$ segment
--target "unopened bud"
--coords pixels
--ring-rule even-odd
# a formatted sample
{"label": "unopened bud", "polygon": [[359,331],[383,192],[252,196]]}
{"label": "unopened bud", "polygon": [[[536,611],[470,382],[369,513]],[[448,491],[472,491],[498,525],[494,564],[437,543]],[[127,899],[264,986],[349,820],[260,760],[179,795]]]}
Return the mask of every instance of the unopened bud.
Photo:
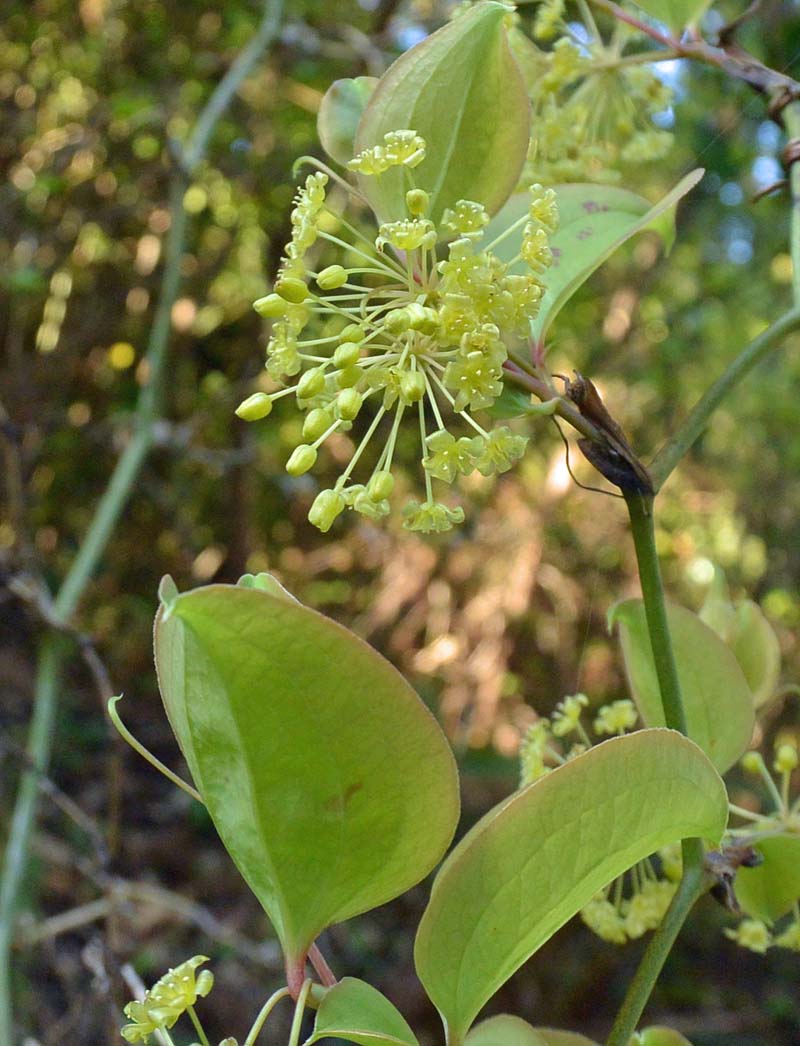
{"label": "unopened bud", "polygon": [[254,421],[262,419],[269,415],[273,407],[272,399],[268,394],[261,392],[257,392],[247,398],[236,408],[235,412],[237,416],[246,421]]}
{"label": "unopened bud", "polygon": [[402,398],[405,403],[410,404],[420,401],[425,394],[426,388],[425,378],[422,372],[418,371],[405,371],[400,378],[400,393]]}
{"label": "unopened bud", "polygon": [[361,408],[363,401],[362,395],[353,388],[345,388],[339,394],[337,398],[336,403],[338,414],[341,419],[347,421],[352,421],[358,414]]}
{"label": "unopened bud", "polygon": [[319,287],[324,290],[332,290],[340,287],[347,282],[348,274],[342,265],[335,264],[327,267],[320,272],[316,278],[316,281]]}
{"label": "unopened bud", "polygon": [[305,372],[298,381],[296,388],[296,392],[298,399],[311,399],[325,390],[325,374],[322,368],[314,368]]}
{"label": "unopened bud", "polygon": [[313,446],[306,444],[301,444],[293,451],[286,464],[286,472],[293,476],[300,476],[307,472],[316,464],[317,452]]}
{"label": "unopened bud", "polygon": [[394,487],[394,478],[390,472],[382,470],[374,473],[367,485],[367,493],[371,500],[378,502],[384,500],[390,496]]}
{"label": "unopened bud", "polygon": [[296,277],[291,277],[287,276],[279,279],[274,288],[276,293],[287,302],[295,304],[300,304],[308,297],[308,287],[304,281]]}
{"label": "unopened bud", "polygon": [[320,492],[315,499],[308,514],[309,522],[324,533],[328,531],[337,517],[345,509],[345,500],[339,492],[331,489],[327,489]]}
{"label": "unopened bud", "polygon": [[359,358],[360,354],[359,345],[352,341],[341,343],[335,351],[333,357],[333,362],[335,367],[341,369],[353,366]]}
{"label": "unopened bud", "polygon": [[271,318],[275,318],[284,315],[286,308],[286,300],[276,293],[272,293],[260,298],[253,303],[254,310],[261,316]]}
{"label": "unopened bud", "polygon": [[429,194],[424,190],[418,188],[410,190],[406,193],[406,203],[409,213],[415,217],[424,217],[428,210],[430,201]]}

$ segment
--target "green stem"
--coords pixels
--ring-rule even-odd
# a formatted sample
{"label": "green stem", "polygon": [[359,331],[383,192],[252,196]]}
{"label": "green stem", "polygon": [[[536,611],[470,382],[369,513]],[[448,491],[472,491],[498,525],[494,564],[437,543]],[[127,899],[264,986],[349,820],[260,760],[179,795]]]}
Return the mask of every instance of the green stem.
{"label": "green stem", "polygon": [[[789,168],[790,208],[790,254],[792,262],[792,288],[795,307],[800,307],[800,160],[795,160]],[[800,144],[800,102],[792,102],[784,108],[782,115],[785,127],[790,140]]]}
{"label": "green stem", "polygon": [[710,386],[695,406],[681,428],[659,451],[649,468],[656,490],[660,489],[678,463],[704,431],[712,414],[731,391],[758,363],[781,344],[786,336],[800,327],[800,306],[796,306],[757,337],[736,357],[714,384]]}
{"label": "green stem", "polygon": [[291,1028],[288,1046],[298,1046],[302,1020],[306,1006],[306,1002],[311,988],[312,982],[310,979],[306,979],[299,993],[296,1004]]}
{"label": "green stem", "polygon": [[[265,0],[263,18],[254,38],[241,53],[216,88],[200,116],[183,158],[172,177],[169,199],[171,223],[165,247],[165,261],[157,309],[150,332],[144,361],[146,381],[137,401],[133,436],[116,464],[107,487],[99,501],[88,530],[52,605],[55,617],[67,623],[77,607],[129,499],[142,466],[155,440],[155,425],[165,386],[165,369],[171,324],[171,313],[181,282],[180,266],[186,238],[187,216],[182,200],[189,178],[197,166],[203,161],[214,126],[241,83],[276,34],[284,0]],[[32,769],[22,774],[9,830],[0,880],[0,1043],[12,1045],[14,1040],[10,961],[15,916],[20,890],[25,876],[30,839],[36,812],[39,775],[47,770],[51,754],[61,673],[67,650],[59,636],[46,636],[42,643],[37,670],[27,750]]]}
{"label": "green stem", "polygon": [[199,1037],[201,1046],[210,1046],[209,1041],[193,1006],[187,1007],[187,1012]]}
{"label": "green stem", "polygon": [[[661,971],[681,928],[693,905],[703,893],[707,886],[701,864],[694,862],[684,869],[684,874],[665,916],[651,938],[629,987],[605,1046],[628,1046]],[[686,846],[684,846],[684,861],[686,862]],[[698,839],[687,842],[700,844]]]}
{"label": "green stem", "polygon": [[285,987],[272,994],[263,1006],[249,1032],[243,1046],[254,1046],[257,1037],[271,1012],[279,1001],[290,994],[288,988]]}
{"label": "green stem", "polygon": [[642,590],[645,613],[656,673],[658,679],[665,722],[668,727],[687,735],[687,727],[680,686],[669,630],[660,570],[656,548],[653,509],[653,498],[630,493],[626,498]]}
{"label": "green stem", "polygon": [[[666,726],[687,734],[686,718],[668,624],[660,569],[656,548],[652,498],[630,493],[626,498],[637,561],[649,636],[660,690]],[[630,985],[607,1042],[607,1046],[627,1046],[681,927],[693,905],[706,887],[703,871],[704,850],[700,839],[683,840],[683,876],[667,913],[651,939]]]}

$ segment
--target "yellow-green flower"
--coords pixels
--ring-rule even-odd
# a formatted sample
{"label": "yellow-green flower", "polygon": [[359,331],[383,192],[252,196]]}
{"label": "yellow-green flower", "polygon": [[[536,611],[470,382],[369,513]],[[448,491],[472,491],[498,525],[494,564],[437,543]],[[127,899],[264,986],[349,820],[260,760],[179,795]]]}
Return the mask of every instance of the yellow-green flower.
{"label": "yellow-green flower", "polygon": [[726,936],[743,947],[759,954],[764,954],[773,943],[769,929],[765,923],[756,919],[745,919],[734,929],[725,928],[724,932]]}
{"label": "yellow-green flower", "polygon": [[204,969],[197,978],[195,972],[199,966],[210,960],[204,956],[195,956],[167,972],[145,995],[143,1000],[129,1002],[122,1011],[131,1022],[121,1029],[121,1035],[129,1043],[147,1043],[151,1034],[158,1029],[171,1028],[185,1011],[194,1005],[199,997],[207,996],[213,985],[213,973]]}
{"label": "yellow-green flower", "polygon": [[[320,491],[308,515],[311,522],[325,532],[347,507],[374,519],[387,514],[399,425],[406,419],[418,429],[426,497],[403,507],[404,527],[425,532],[445,531],[464,519],[463,509],[445,504],[434,494],[433,481],[448,483],[476,469],[486,476],[509,470],[522,456],[527,439],[504,427],[488,431],[471,413],[489,408],[500,394],[509,345],[526,336],[544,293],[543,277],[551,261],[548,238],[558,224],[554,193],[532,185],[530,212],[518,223],[523,229],[521,256],[504,263],[482,239],[489,217],[479,202],[461,199],[445,211],[438,229],[429,217],[429,194],[413,186],[413,168],[424,161],[426,143],[413,129],[402,129],[385,135],[383,144],[362,152],[347,166],[363,175],[378,177],[391,167],[401,167],[408,177],[407,217],[381,224],[377,237],[371,241],[328,208],[325,191],[333,171],[311,174],[297,195],[292,215],[292,235],[272,294],[256,302],[256,310],[273,320],[266,365],[271,378],[292,384],[277,393],[249,396],[237,411],[246,421],[268,416],[274,400],[293,393],[305,416],[301,441],[288,458],[287,472],[299,476],[314,467],[318,452],[331,436],[359,427],[361,435],[350,460],[332,489]],[[307,254],[316,241],[326,241],[340,251],[340,262],[317,270]]]}

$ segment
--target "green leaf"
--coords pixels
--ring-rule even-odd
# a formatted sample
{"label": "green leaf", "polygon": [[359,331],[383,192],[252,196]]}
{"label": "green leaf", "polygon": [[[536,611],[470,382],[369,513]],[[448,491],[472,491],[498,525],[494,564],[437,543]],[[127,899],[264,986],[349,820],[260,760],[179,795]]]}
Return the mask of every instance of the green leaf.
{"label": "green leaf", "polygon": [[334,81],[323,96],[318,115],[317,128],[321,144],[331,158],[342,165],[346,164],[355,155],[355,139],[358,125],[364,110],[379,81],[376,77],[363,76],[352,79],[342,79]]}
{"label": "green leaf", "polygon": [[246,588],[263,590],[271,594],[288,600],[296,603],[299,602],[274,576],[266,572],[263,572],[256,575],[250,574],[242,575],[237,582],[237,586]]}
{"label": "green leaf", "polygon": [[[702,177],[703,171],[698,169],[688,175],[669,193],[654,205],[642,197],[622,188],[588,184],[569,184],[555,187],[559,211],[559,228],[549,240],[555,260],[545,276],[546,289],[538,315],[532,324],[532,337],[537,342],[543,342],[551,324],[566,303],[593,272],[619,247],[638,232],[651,228],[660,233],[668,250],[674,239],[675,210],[679,201]],[[487,229],[484,241],[489,242],[526,214],[529,204],[528,194],[513,196]],[[522,233],[522,227],[519,232],[497,245],[496,254],[508,262],[519,253]],[[520,272],[524,269],[524,262],[516,266]]]}
{"label": "green leaf", "polygon": [[647,730],[601,743],[509,798],[480,820],[447,858],[434,881],[431,898],[420,924],[414,949],[418,976],[440,1012],[453,1041],[461,1041],[479,1010],[512,973],[605,885],[641,859],[670,842],[692,836],[719,842],[727,821],[727,800],[724,785],[708,759],[693,742],[672,731]]}
{"label": "green leaf", "polygon": [[720,569],[716,567],[714,578],[699,614],[700,618],[714,630],[732,650],[744,674],[752,693],[754,707],[758,709],[775,695],[780,672],[781,651],[776,633],[758,605],[751,601],[746,600],[734,605],[731,600],[724,574]]}
{"label": "green leaf", "polygon": [[551,416],[555,413],[560,400],[556,398],[541,402],[532,399],[531,394],[505,383],[501,394],[488,410],[492,417],[504,419],[533,415]]}
{"label": "green leaf", "polygon": [[[754,728],[754,714],[751,691],[736,658],[715,632],[696,615],[678,605],[668,605],[667,615],[686,716],[689,736],[707,753],[721,774],[733,765],[748,747]],[[628,600],[618,604],[609,611],[609,625],[618,624],[626,671],[632,695],[647,726],[664,726],[664,716],[642,600]]]}
{"label": "green leaf", "polygon": [[[400,57],[384,74],[363,114],[356,138],[356,152],[382,144],[386,132],[407,128],[417,131],[427,142],[426,158],[413,170],[413,184],[431,194],[430,218],[437,224],[445,209],[464,197],[481,203],[493,214],[500,209],[515,188],[529,147],[530,125],[529,100],[521,72],[509,48],[504,23],[512,8],[492,0],[482,0]],[[405,194],[411,183],[405,168],[393,168],[376,178],[359,176],[359,185],[381,222],[406,218]]]}
{"label": "green leaf", "polygon": [[689,1040],[675,1030],[662,1026],[652,1026],[638,1034],[638,1039],[634,1039],[634,1046],[692,1046]]}
{"label": "green leaf", "polygon": [[750,687],[755,708],[759,708],[775,695],[780,673],[781,652],[778,639],[772,626],[756,603],[748,600],[736,606],[736,630],[730,641],[730,645]]}
{"label": "green leaf", "polygon": [[749,915],[771,924],[790,911],[795,901],[800,899],[800,835],[782,835],[761,840],[754,847],[765,857],[763,863],[755,868],[739,868],[735,882],[736,895],[743,910]]}
{"label": "green leaf", "polygon": [[329,1037],[341,1038],[361,1046],[418,1046],[417,1040],[404,1018],[389,1000],[368,983],[352,977],[345,977],[325,993],[316,1015],[313,1033],[306,1042],[307,1046]]}
{"label": "green leaf", "polygon": [[696,23],[699,19],[711,5],[712,0],[634,0],[638,6],[656,20],[667,25],[674,33],[678,34],[687,27]]}
{"label": "green leaf", "polygon": [[507,1015],[500,1015],[488,1019],[475,1026],[466,1037],[465,1046],[598,1046],[594,1042],[576,1033],[544,1028],[535,1028],[519,1017]]}
{"label": "green leaf", "polygon": [[164,705],[197,787],[228,852],[272,920],[287,957],[287,968],[295,969],[323,928],[387,901],[419,881],[440,859],[452,836],[458,815],[457,777],[452,753],[429,711],[393,667],[359,639],[329,619],[299,604],[257,588],[214,585],[180,595],[157,615],[155,635],[156,663]]}
{"label": "green leaf", "polygon": [[499,1015],[481,1022],[470,1031],[465,1040],[465,1046],[547,1046],[547,1041],[528,1023],[519,1017],[508,1015]]}

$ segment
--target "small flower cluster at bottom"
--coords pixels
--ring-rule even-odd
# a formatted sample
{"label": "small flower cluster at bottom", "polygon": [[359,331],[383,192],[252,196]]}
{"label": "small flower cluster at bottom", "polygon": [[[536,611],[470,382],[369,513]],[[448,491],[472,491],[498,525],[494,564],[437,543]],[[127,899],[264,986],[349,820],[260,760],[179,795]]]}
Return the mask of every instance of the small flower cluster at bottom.
{"label": "small flower cluster at bottom", "polygon": [[[639,937],[660,924],[676,888],[676,879],[680,879],[680,862],[666,849],[661,855],[660,868],[650,859],[643,860],[595,896],[580,912],[581,918],[592,931],[609,942],[619,944]],[[589,704],[588,696],[579,693],[565,698],[557,705],[551,719],[539,718],[527,731],[520,748],[521,770],[521,786],[526,786],[588,749],[594,742],[589,729],[582,722],[582,714]],[[596,710],[590,727],[595,738],[624,735],[636,725],[638,714],[633,702],[622,698]]]}
{"label": "small flower cluster at bottom", "polygon": [[209,959],[204,956],[195,956],[167,972],[145,995],[141,1001],[133,1001],[126,1005],[123,1011],[130,1022],[121,1029],[121,1035],[129,1043],[147,1043],[154,1031],[172,1028],[182,1014],[192,1009],[198,998],[207,996],[213,986],[213,974],[205,969],[196,978],[195,971]]}

